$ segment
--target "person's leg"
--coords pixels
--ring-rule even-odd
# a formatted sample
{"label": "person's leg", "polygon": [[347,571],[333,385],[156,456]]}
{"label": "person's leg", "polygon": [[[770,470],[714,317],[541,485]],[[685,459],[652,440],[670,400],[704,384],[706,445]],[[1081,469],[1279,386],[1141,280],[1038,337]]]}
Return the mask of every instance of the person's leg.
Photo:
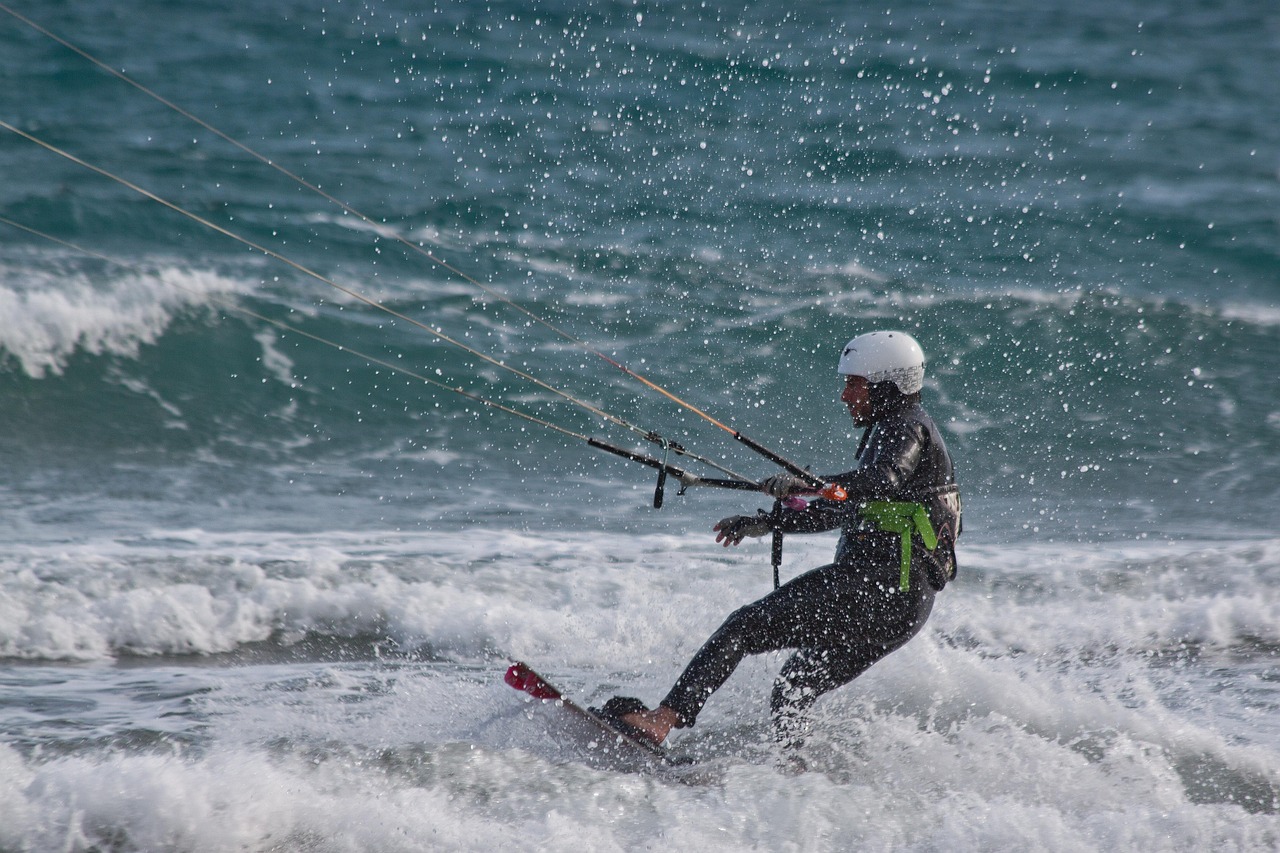
{"label": "person's leg", "polygon": [[802,657],[787,679],[799,691],[798,720],[820,694],[847,682],[916,634],[928,616],[934,595],[922,572],[913,570],[909,592],[900,591],[897,562],[875,558],[866,565],[830,564],[803,574],[768,595],[734,612],[700,649],[657,709],[626,715],[622,720],[645,732],[654,742],[661,742],[672,728],[692,727],[704,703],[727,680],[744,656],[787,648],[831,650],[825,658]]}
{"label": "person's leg", "polygon": [[675,712],[681,727],[692,726],[705,701],[723,685],[745,656],[787,648],[828,645],[840,642],[848,631],[851,612],[857,612],[861,596],[851,580],[856,569],[833,564],[807,572],[760,599],[735,611],[707,641],[695,655],[661,704]]}
{"label": "person's leg", "polygon": [[830,581],[821,577],[822,571],[833,567],[824,567],[803,575],[753,603],[743,607],[731,614],[695,655],[673,687],[657,708],[623,715],[621,721],[644,734],[656,743],[662,743],[672,728],[692,727],[703,704],[728,678],[746,655],[799,645],[796,629],[801,623],[805,603],[821,597]]}
{"label": "person's leg", "polygon": [[927,584],[918,584],[906,594],[882,589],[868,597],[868,606],[863,619],[854,619],[846,644],[838,647],[803,647],[785,663],[775,682],[771,698],[771,712],[776,740],[785,746],[797,747],[802,744],[809,725],[807,712],[820,696],[857,678],[875,663],[906,643],[923,627],[931,611],[935,593]]}
{"label": "person's leg", "polygon": [[771,717],[775,741],[787,748],[797,748],[803,744],[810,727],[809,710],[820,696],[853,680],[892,649],[864,647],[860,649],[801,649],[785,663],[774,684],[771,699]]}

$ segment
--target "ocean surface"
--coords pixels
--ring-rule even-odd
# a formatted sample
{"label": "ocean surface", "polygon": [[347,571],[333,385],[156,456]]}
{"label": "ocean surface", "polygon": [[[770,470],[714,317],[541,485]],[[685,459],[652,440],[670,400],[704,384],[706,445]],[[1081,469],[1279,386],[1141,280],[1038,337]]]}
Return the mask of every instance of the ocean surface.
{"label": "ocean surface", "polygon": [[[9,0],[0,9],[0,678],[0,851],[870,850],[1253,851],[1280,849],[1280,285],[1280,7],[1268,2],[1081,0],[1066,5],[947,0],[882,3],[540,2]],[[509,660],[525,660],[587,704],[624,692],[654,703],[721,619],[772,586],[767,541],[722,550],[709,530],[719,517],[768,505],[762,495],[668,484],[664,508],[653,509],[654,470],[593,449],[583,435],[661,458],[649,430],[752,480],[778,471],[719,427],[615,367],[618,362],[731,428],[820,473],[849,469],[857,437],[839,400],[838,350],[855,333],[907,329],[930,357],[924,397],[954,453],[967,507],[959,573],[917,639],[817,705],[804,773],[783,772],[768,739],[768,692],[783,655],[749,659],[671,749],[697,763],[668,773],[603,768],[546,732],[546,713],[501,682]],[[830,559],[833,535],[787,537],[783,578]],[[721,472],[673,452],[669,461],[708,477]]]}

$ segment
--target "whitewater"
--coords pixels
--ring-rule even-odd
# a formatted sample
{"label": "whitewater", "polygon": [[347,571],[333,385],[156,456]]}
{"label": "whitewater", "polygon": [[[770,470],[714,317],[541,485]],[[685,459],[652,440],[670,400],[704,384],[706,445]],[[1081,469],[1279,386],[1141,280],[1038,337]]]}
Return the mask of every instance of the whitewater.
{"label": "whitewater", "polygon": [[[544,710],[501,680],[508,663],[524,659],[586,705],[623,693],[656,702],[727,613],[772,588],[767,541],[721,549],[710,528],[721,517],[768,505],[763,495],[668,485],[664,508],[653,509],[654,472],[392,369],[388,363],[647,454],[663,452],[552,394],[7,131],[0,143],[0,851],[850,850],[1280,850],[1280,451],[1280,242],[1280,117],[1267,108],[1280,67],[1273,10],[1086,0],[1070,8],[1005,10],[960,0],[860,9],[823,1],[724,9],[682,3],[203,3],[130,0],[10,7],[372,217],[362,222],[6,12],[0,14],[0,119],[589,402],[759,479],[777,470],[719,431],[451,271],[454,267],[772,448],[821,472],[845,470],[858,438],[839,402],[838,348],[854,334],[890,326],[911,331],[929,356],[924,401],[947,437],[966,502],[958,571],[919,637],[816,705],[804,772],[791,772],[769,740],[768,695],[783,654],[748,659],[670,749],[691,765],[634,774],[597,766],[548,730]],[[835,535],[787,536],[782,579],[830,561]],[[402,248],[401,235],[449,265]]]}

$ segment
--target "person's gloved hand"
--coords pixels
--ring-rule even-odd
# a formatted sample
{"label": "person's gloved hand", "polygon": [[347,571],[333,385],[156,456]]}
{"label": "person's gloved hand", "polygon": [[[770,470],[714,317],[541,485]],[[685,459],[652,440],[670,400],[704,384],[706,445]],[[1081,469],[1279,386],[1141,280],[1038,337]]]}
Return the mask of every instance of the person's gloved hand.
{"label": "person's gloved hand", "polygon": [[783,499],[799,492],[808,491],[813,491],[813,487],[804,480],[791,474],[784,473],[771,476],[760,482],[760,489],[774,498]]}
{"label": "person's gloved hand", "polygon": [[712,529],[717,532],[716,541],[727,547],[731,545],[737,546],[745,537],[760,537],[770,532],[771,528],[767,518],[761,513],[753,516],[736,515],[726,518],[717,523]]}

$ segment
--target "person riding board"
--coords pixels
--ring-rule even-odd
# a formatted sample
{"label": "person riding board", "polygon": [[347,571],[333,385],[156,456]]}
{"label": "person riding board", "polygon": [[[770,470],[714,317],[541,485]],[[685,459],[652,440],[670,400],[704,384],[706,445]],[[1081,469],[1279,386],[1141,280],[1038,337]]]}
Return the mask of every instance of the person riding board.
{"label": "person riding board", "polygon": [[777,677],[770,702],[775,738],[786,747],[803,744],[808,710],[819,696],[851,681],[918,633],[931,612],[935,595],[956,575],[954,544],[961,531],[961,504],[952,461],[940,432],[919,401],[924,377],[924,352],[911,336],[899,331],[877,331],[854,337],[843,350],[838,369],[846,380],[840,397],[856,425],[866,428],[854,458],[860,463],[853,471],[822,478],[847,490],[848,500],[795,501],[792,497],[814,489],[790,473],[771,476],[761,483],[762,490],[779,500],[772,512],[727,517],[715,525],[716,540],[726,547],[772,532],[805,533],[842,529],[833,563],[804,573],[730,615],[698,651],[658,707],[651,710],[632,697],[613,697],[602,713],[657,744],[674,728],[691,727],[708,698],[727,680],[744,656],[794,648]]}

